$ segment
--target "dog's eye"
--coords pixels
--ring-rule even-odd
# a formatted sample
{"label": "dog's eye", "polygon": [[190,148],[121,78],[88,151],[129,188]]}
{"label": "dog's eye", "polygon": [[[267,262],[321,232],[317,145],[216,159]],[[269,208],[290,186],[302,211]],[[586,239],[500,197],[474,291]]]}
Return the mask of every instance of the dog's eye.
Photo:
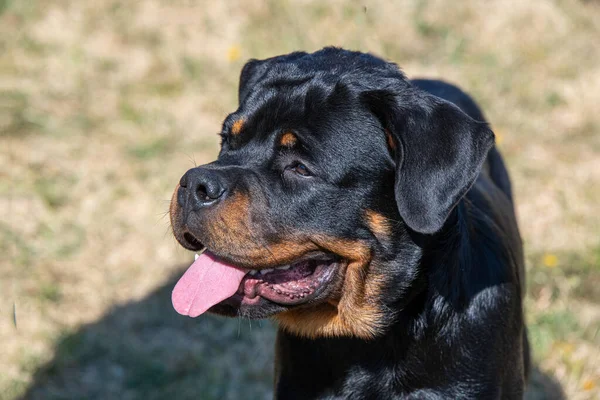
{"label": "dog's eye", "polygon": [[303,176],[308,177],[306,176],[311,176],[311,174],[307,167],[303,164],[298,162],[297,163],[291,164],[288,168],[297,174]]}

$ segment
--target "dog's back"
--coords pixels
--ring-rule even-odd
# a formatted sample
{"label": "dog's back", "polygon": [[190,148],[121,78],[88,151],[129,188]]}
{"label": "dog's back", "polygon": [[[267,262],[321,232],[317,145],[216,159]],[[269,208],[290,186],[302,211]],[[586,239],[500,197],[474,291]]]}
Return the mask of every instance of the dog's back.
{"label": "dog's back", "polygon": [[[486,121],[484,114],[472,98],[459,88],[451,84],[439,80],[419,79],[413,79],[412,84],[427,92],[450,102],[456,105],[464,112],[472,118],[479,121]],[[486,162],[483,167],[483,173],[487,172],[496,185],[504,192],[512,203],[513,201],[511,185],[508,173],[501,156],[495,146],[490,149]]]}

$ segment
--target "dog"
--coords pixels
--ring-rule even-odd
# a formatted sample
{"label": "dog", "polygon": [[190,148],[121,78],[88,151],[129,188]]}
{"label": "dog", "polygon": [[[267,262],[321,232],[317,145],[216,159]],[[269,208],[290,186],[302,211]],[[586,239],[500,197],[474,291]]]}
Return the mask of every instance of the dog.
{"label": "dog", "polygon": [[263,60],[250,60],[241,71],[239,86],[239,108],[225,119],[221,133],[221,149],[216,161],[185,172],[175,189],[169,210],[174,236],[184,248],[197,252],[204,251],[178,281],[171,295],[177,312],[194,318],[205,312],[253,319],[272,318],[278,322],[275,362],[275,399],[522,399],[528,373],[529,351],[523,316],[524,260],[508,173],[494,143],[494,135],[476,103],[459,88],[439,80],[408,80],[396,65],[369,54],[329,47],[313,53],[296,52]]}

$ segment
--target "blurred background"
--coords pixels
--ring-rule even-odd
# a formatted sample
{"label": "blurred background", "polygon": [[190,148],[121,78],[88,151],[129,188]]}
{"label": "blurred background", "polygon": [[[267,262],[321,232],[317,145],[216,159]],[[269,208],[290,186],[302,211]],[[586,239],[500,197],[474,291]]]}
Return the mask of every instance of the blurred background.
{"label": "blurred background", "polygon": [[528,399],[558,398],[562,390],[569,399],[599,399],[600,395],[600,3],[591,0],[413,1],[331,1],[73,0],[0,0],[0,398],[5,399],[137,399],[190,398],[213,399],[262,399],[271,397],[273,323],[205,317],[194,320],[178,316],[170,306],[170,289],[194,255],[178,247],[169,230],[168,203],[177,180],[188,168],[216,157],[221,120],[236,107],[239,71],[248,58],[262,58],[297,50],[314,51],[328,44],[371,52],[399,64],[409,77],[435,77],[456,83],[477,98],[492,125],[512,176],[527,259],[528,278],[527,317],[536,368]]}

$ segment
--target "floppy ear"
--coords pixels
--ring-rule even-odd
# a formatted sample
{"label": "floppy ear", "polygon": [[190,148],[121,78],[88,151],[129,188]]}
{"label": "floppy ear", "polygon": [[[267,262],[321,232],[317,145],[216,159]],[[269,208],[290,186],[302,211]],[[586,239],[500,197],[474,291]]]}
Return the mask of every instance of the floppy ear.
{"label": "floppy ear", "polygon": [[395,152],[396,164],[395,197],[400,215],[408,226],[415,231],[430,234],[440,230],[451,211],[470,188],[476,179],[489,150],[494,142],[494,135],[485,122],[477,122],[453,104],[434,96],[413,88],[403,88],[396,93],[388,90],[367,92],[363,97],[370,109],[381,121],[385,129],[389,131],[397,148]]}

